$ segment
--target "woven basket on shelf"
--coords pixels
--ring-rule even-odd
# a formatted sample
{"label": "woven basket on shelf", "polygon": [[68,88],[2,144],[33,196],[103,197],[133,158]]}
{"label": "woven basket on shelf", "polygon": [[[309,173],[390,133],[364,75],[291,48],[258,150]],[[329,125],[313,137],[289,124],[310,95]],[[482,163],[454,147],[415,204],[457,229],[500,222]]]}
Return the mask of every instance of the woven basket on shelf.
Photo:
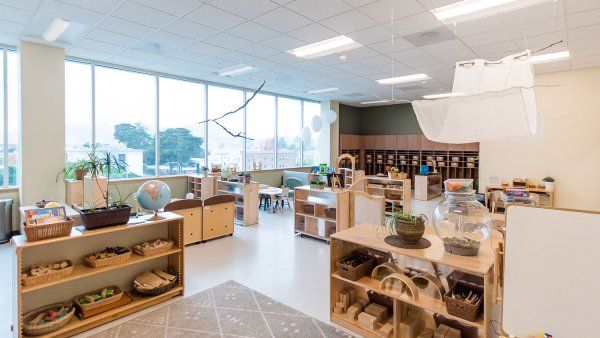
{"label": "woven basket on shelf", "polygon": [[172,288],[177,284],[177,278],[176,278],[168,284],[152,289],[149,290],[145,289],[140,289],[134,284],[133,286],[135,291],[142,295],[147,296],[156,296],[162,294],[166,292]]}
{"label": "woven basket on shelf", "polygon": [[27,241],[32,242],[52,238],[69,236],[71,233],[71,229],[73,225],[73,220],[68,217],[66,221],[46,224],[36,225],[30,225],[26,226],[23,224],[21,224],[21,228],[27,239]]}
{"label": "woven basket on shelf", "polygon": [[95,268],[97,268],[118,263],[128,260],[130,257],[132,252],[129,248],[127,253],[122,254],[107,258],[94,260],[94,261],[90,260],[87,256],[83,258],[84,263],[90,267]]}
{"label": "woven basket on shelf", "polygon": [[119,301],[123,295],[123,291],[117,286],[109,286],[108,288],[114,290],[113,296],[91,303],[84,304],[80,304],[78,300],[91,293],[101,293],[101,289],[95,290],[78,296],[74,298],[74,302],[77,307],[82,311],[87,311]]}
{"label": "woven basket on shelf", "polygon": [[[72,303],[55,303],[34,310],[28,313],[23,316],[23,330],[25,335],[34,336],[38,336],[47,334],[55,331],[61,328],[67,324],[74,316],[75,310]],[[55,321],[42,324],[38,325],[32,325],[28,323],[38,315],[43,312],[53,308],[58,308],[63,306],[70,308],[70,311],[63,317]]]}
{"label": "woven basket on shelf", "polygon": [[[351,255],[340,260],[336,262],[337,269],[340,276],[349,280],[356,281],[363,277],[369,275],[373,267],[375,260],[373,257],[359,253],[355,253]],[[367,259],[363,263],[355,267],[350,266],[342,263],[346,260],[356,256],[360,256]]]}
{"label": "woven basket on shelf", "polygon": [[22,281],[23,286],[27,286],[45,282],[61,278],[70,275],[73,271],[74,266],[72,261],[66,260],[68,266],[62,269],[56,270],[51,270],[47,273],[42,275],[34,276],[28,276],[23,278]]}
{"label": "woven basket on shelf", "polygon": [[[167,251],[172,249],[171,248],[173,247],[174,243],[171,239],[166,239],[167,243],[151,248],[143,248],[141,247],[141,243],[133,247],[133,251],[137,254],[143,256],[149,256],[157,254],[161,252]],[[137,246],[139,245],[140,247]]]}
{"label": "woven basket on shelf", "polygon": [[[446,293],[444,297],[448,313],[451,315],[473,322],[477,321],[479,314],[479,310],[483,302],[483,287],[469,283],[466,283],[462,281],[457,281],[455,285]],[[452,298],[452,294],[454,290],[457,286],[461,286],[466,287],[475,291],[479,294],[479,298],[477,302],[473,304],[468,303]]]}

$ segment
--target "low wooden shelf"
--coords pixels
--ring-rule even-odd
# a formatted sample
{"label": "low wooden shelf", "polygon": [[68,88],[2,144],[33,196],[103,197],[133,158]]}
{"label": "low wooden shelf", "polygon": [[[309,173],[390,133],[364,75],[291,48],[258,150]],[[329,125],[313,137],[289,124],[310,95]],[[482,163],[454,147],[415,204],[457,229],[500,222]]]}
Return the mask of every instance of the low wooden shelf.
{"label": "low wooden shelf", "polygon": [[[400,337],[397,331],[400,320],[397,312],[400,307],[408,306],[417,310],[418,314],[428,327],[433,328],[433,314],[437,314],[466,326],[474,328],[477,332],[477,337],[487,337],[490,330],[489,323],[492,318],[493,269],[495,256],[489,239],[483,242],[478,256],[468,257],[455,255],[445,252],[442,241],[435,234],[433,228],[427,227],[424,237],[431,242],[431,247],[424,249],[405,249],[392,246],[385,243],[378,225],[361,224],[331,235],[330,251],[330,317],[331,321],[363,336],[375,338],[383,337],[380,332],[366,328],[340,314],[333,313],[341,290],[354,289],[357,298],[366,298],[369,291],[392,298],[394,312],[391,315],[395,333],[390,337]],[[445,278],[453,272],[467,273],[483,280],[484,291],[482,315],[474,322],[449,314],[445,303],[433,288],[419,289],[419,295],[417,301],[405,291],[394,288],[380,288],[380,280],[372,278],[368,275],[355,281],[343,277],[337,272],[336,262],[357,250],[368,248],[392,254],[399,263],[399,268],[428,266],[442,272]]]}
{"label": "low wooden shelf", "polygon": [[[411,198],[412,192],[410,179],[390,179],[386,177],[372,175],[368,175],[362,180],[357,181],[357,184],[353,185],[352,190],[363,191],[371,195],[382,196],[385,198],[385,210],[388,215],[399,210],[410,213],[411,211]],[[392,195],[401,197],[398,199],[388,199]]]}
{"label": "low wooden shelf", "polygon": [[188,178],[188,193],[193,193],[195,198],[208,198],[214,196],[216,193],[216,187],[217,177],[210,175],[189,175]]}
{"label": "low wooden shelf", "polygon": [[[111,285],[116,285],[127,292],[134,298],[131,303],[82,320],[74,318],[64,327],[43,337],[71,336],[183,294],[184,274],[183,218],[173,213],[167,212],[158,214],[164,219],[137,224],[116,226],[93,230],[85,230],[81,227],[73,228],[70,236],[32,242],[28,242],[24,236],[15,236],[11,240],[15,270],[14,275],[15,291],[13,337],[22,337],[23,314],[42,306],[59,302],[71,301],[76,295]],[[133,253],[127,261],[99,268],[93,268],[83,265],[82,258],[91,253],[101,251],[109,246],[122,246],[131,248],[138,243],[165,237],[174,241],[173,249],[150,256],[140,256]],[[178,277],[176,286],[167,292],[156,297],[143,297],[132,292],[133,281],[138,274],[153,269],[169,270]],[[23,287],[21,277],[26,268],[38,264],[55,262],[69,259],[75,263],[73,272],[66,277]]]}
{"label": "low wooden shelf", "polygon": [[217,181],[217,195],[226,194],[231,194],[236,196],[235,211],[235,222],[240,225],[247,226],[253,225],[258,223],[259,185],[257,182],[246,183],[240,182]]}
{"label": "low wooden shelf", "polygon": [[426,201],[432,199],[436,197],[441,196],[442,192],[442,175],[439,173],[431,173],[427,175],[415,175],[415,199],[420,200]]}
{"label": "low wooden shelf", "polygon": [[[309,186],[295,187],[294,198],[294,232],[323,240],[328,241],[331,234],[340,231],[349,227],[350,218],[349,209],[349,192],[344,190],[333,191],[330,189],[311,189]],[[325,212],[325,208],[336,208],[336,213],[335,218],[326,217]],[[313,205],[314,209],[313,214],[308,214],[303,210],[304,205]]]}

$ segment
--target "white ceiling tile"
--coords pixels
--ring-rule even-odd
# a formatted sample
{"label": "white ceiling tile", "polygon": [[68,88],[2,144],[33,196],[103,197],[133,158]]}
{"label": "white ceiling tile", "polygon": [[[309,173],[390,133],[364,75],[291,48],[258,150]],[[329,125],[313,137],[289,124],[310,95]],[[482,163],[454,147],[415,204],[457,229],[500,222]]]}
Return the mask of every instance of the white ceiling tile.
{"label": "white ceiling tile", "polygon": [[470,50],[465,49],[461,49],[456,51],[448,52],[436,55],[435,54],[435,58],[441,61],[443,61],[447,63],[455,63],[459,61],[471,60],[472,59],[476,58],[476,55]]}
{"label": "white ceiling tile", "polygon": [[383,65],[373,66],[373,68],[386,74],[385,75],[384,78],[391,77],[413,74],[418,73],[410,67],[398,62]]}
{"label": "white ceiling tile", "polygon": [[404,39],[396,36],[396,38],[384,41],[369,45],[369,47],[374,49],[384,54],[388,54],[392,53],[396,51],[403,50],[416,47],[411,44]]}
{"label": "white ceiling tile", "polygon": [[581,27],[569,30],[568,33],[569,39],[573,39],[573,40],[586,38],[598,36],[600,35],[600,24],[596,25]]}
{"label": "white ceiling tile", "polygon": [[[558,32],[550,33],[524,38],[514,40],[521,50],[529,49],[532,50],[536,50],[547,46],[552,43],[560,41],[560,40],[567,41],[566,31],[562,31]],[[546,52],[565,50],[567,49],[567,44],[563,42],[547,50]]]}
{"label": "white ceiling tile", "polygon": [[596,55],[600,54],[600,46],[596,47],[588,48],[575,50],[571,51],[570,55],[572,59],[573,58],[583,57],[592,55]]}
{"label": "white ceiling tile", "polygon": [[220,47],[227,48],[233,50],[241,48],[249,45],[253,42],[227,33],[220,33],[204,40],[206,42]]}
{"label": "white ceiling tile", "polygon": [[35,18],[53,18],[49,20],[59,17],[66,20],[90,26],[95,25],[105,17],[103,14],[76,6],[71,5],[52,0],[45,0],[36,13]]}
{"label": "white ceiling tile", "polygon": [[466,47],[464,43],[457,39],[452,39],[454,40],[449,40],[433,44],[425,45],[420,47],[420,49],[431,55],[436,55],[441,53],[450,52],[458,50],[465,49]]}
{"label": "white ceiling tile", "polygon": [[302,46],[307,43],[303,41],[283,34],[264,41],[260,43],[273,48],[282,51],[286,51],[298,47]]}
{"label": "white ceiling tile", "polygon": [[79,47],[75,47],[70,49],[68,55],[76,57],[89,59],[103,61],[108,60],[113,58],[113,54],[100,51],[87,49]]}
{"label": "white ceiling tile", "polygon": [[321,21],[321,25],[322,24],[340,33],[345,34],[361,30],[370,27],[377,25],[377,23],[358,10],[353,10]]}
{"label": "white ceiling tile", "polygon": [[498,15],[506,27],[526,24],[557,17],[562,16],[564,13],[562,0],[558,0],[556,1],[548,1],[540,4],[502,13]]}
{"label": "white ceiling tile", "polygon": [[140,24],[146,25],[151,27],[158,28],[165,25],[175,19],[176,17],[161,11],[159,11],[149,7],[130,2],[126,2],[111,14],[112,16]]}
{"label": "white ceiling tile", "polygon": [[0,20],[0,32],[2,32],[10,34],[16,34],[21,35],[25,29],[27,27],[23,24],[21,24],[3,20]]}
{"label": "white ceiling tile", "polygon": [[227,60],[241,64],[247,64],[251,65],[253,60],[256,60],[257,58],[253,56],[235,51],[231,51],[231,52],[223,54],[224,55],[219,56],[219,59]]}
{"label": "white ceiling tile", "polygon": [[240,49],[239,51],[245,54],[247,54],[258,58],[262,58],[273,55],[274,55],[280,52],[279,51],[275,49],[263,45],[257,44],[254,44],[247,46]]}
{"label": "white ceiling tile", "polygon": [[360,47],[362,48],[358,48],[341,53],[338,53],[350,58],[352,60],[358,60],[360,59],[367,58],[379,55],[381,54],[372,49],[364,47]]}
{"label": "white ceiling tile", "polygon": [[199,0],[179,0],[175,1],[165,0],[132,0],[135,2],[142,5],[176,16],[180,16],[184,15],[197,8],[203,4],[203,2]]}
{"label": "white ceiling tile", "polygon": [[403,60],[402,63],[412,68],[423,67],[432,65],[439,64],[439,61],[429,56],[422,56],[424,57],[420,57],[413,59]]}
{"label": "white ceiling tile", "polygon": [[107,14],[116,8],[123,0],[60,0],[60,2],[66,3],[87,9],[102,13]]}
{"label": "white ceiling tile", "polygon": [[600,9],[596,9],[594,10],[586,11],[578,13],[572,14],[567,15],[568,28],[570,29],[598,24],[600,24]]}
{"label": "white ceiling tile", "polygon": [[560,31],[564,31],[566,25],[564,17],[558,17],[560,18],[549,19],[514,27],[507,29],[510,33],[515,39],[527,37]]}
{"label": "white ceiling tile", "polygon": [[423,57],[427,56],[427,54],[421,50],[417,48],[410,48],[412,49],[407,49],[402,51],[398,51],[390,54],[386,54],[388,55],[396,60],[403,61],[401,60],[413,59],[419,57]]}
{"label": "white ceiling tile", "polygon": [[490,32],[462,37],[462,41],[469,47],[475,47],[487,45],[497,43],[508,41],[515,39],[506,29],[501,29]]}
{"label": "white ceiling tile", "polygon": [[387,64],[391,64],[393,61],[393,59],[389,57],[382,55],[366,58],[359,60],[359,64],[360,63],[367,66],[375,66]]}
{"label": "white ceiling tile", "polygon": [[263,59],[258,59],[253,62],[253,65],[262,70],[270,69],[269,70],[282,66],[281,65],[281,64],[267,60]]}
{"label": "white ceiling tile", "polygon": [[23,24],[27,24],[32,17],[34,13],[30,11],[20,9],[0,4],[0,20],[6,20],[12,22]]}
{"label": "white ceiling tile", "polygon": [[236,62],[231,61],[213,57],[208,57],[197,61],[202,64],[220,69],[231,67],[237,64]]}
{"label": "white ceiling tile", "polygon": [[380,23],[387,23],[396,19],[413,15],[424,11],[425,10],[416,0],[405,0],[401,1],[393,0],[380,0],[359,8],[359,10],[371,18]]}
{"label": "white ceiling tile", "polygon": [[448,66],[442,63],[434,63],[427,65],[423,66],[419,66],[413,67],[423,73],[429,74],[433,72],[436,72],[449,69],[448,68]]}
{"label": "white ceiling tile", "polygon": [[197,40],[203,40],[218,33],[218,31],[212,28],[199,24],[184,19],[180,19],[166,26],[163,30],[168,32],[189,38]]}
{"label": "white ceiling tile", "polygon": [[215,57],[223,54],[229,52],[229,49],[224,48],[220,47],[210,44],[202,42],[199,42],[195,44],[186,48],[188,50],[199,53],[205,55]]}
{"label": "white ceiling tile", "polygon": [[15,34],[0,32],[0,43],[3,44],[11,46],[16,46],[18,43],[20,39],[20,34]]}
{"label": "white ceiling tile", "polygon": [[113,17],[108,17],[98,26],[102,28],[113,32],[118,33],[137,38],[141,38],[149,34],[155,30],[150,27],[146,26],[135,23],[125,20]]}
{"label": "white ceiling tile", "polygon": [[420,0],[421,4],[426,8],[429,9],[433,9],[448,5],[460,1],[458,0]]}
{"label": "white ceiling tile", "polygon": [[232,28],[227,31],[227,32],[242,38],[250,40],[255,42],[259,42],[270,38],[280,34],[279,32],[258,24],[251,21],[248,21]]}
{"label": "white ceiling tile", "polygon": [[354,7],[360,7],[376,1],[377,0],[344,0],[346,3]]}
{"label": "white ceiling tile", "polygon": [[600,2],[593,0],[568,0],[567,2],[566,0],[567,12],[569,13],[573,13],[591,10],[592,9],[600,8]]}
{"label": "white ceiling tile", "polygon": [[497,30],[504,29],[504,25],[498,16],[489,16],[480,19],[459,23],[455,26],[449,26],[449,29],[457,36],[461,37],[479,34],[493,31]]}
{"label": "white ceiling tile", "polygon": [[80,41],[75,47],[85,48],[85,49],[103,52],[106,53],[115,54],[123,50],[123,47],[121,46],[89,39],[86,38]]}
{"label": "white ceiling tile", "polygon": [[238,1],[240,0],[211,0],[210,4],[221,9],[247,19],[250,19],[263,14],[274,9],[278,7],[278,4],[272,1],[266,0]]}
{"label": "white ceiling tile", "polygon": [[125,35],[106,30],[98,28],[91,31],[86,37],[87,38],[102,42],[109,43],[125,47],[126,46],[130,46],[136,43],[138,39]]}
{"label": "white ceiling tile", "polygon": [[388,40],[393,37],[393,33],[382,26],[378,24],[378,26],[371,27],[366,29],[354,32],[347,34],[347,36],[364,45],[366,45]]}
{"label": "white ceiling tile", "polygon": [[204,5],[186,16],[184,17],[191,21],[219,30],[225,30],[232,27],[241,24],[246,20],[238,16],[209,5]]}
{"label": "white ceiling tile", "polygon": [[206,58],[206,56],[184,49],[180,50],[176,50],[166,54],[166,55],[170,57],[188,61],[197,63]]}
{"label": "white ceiling tile", "polygon": [[154,63],[157,63],[181,68],[190,69],[196,65],[194,62],[192,62],[175,58],[165,56],[154,60]]}
{"label": "white ceiling tile", "polygon": [[598,36],[594,37],[571,41],[569,43],[569,49],[575,50],[595,47],[600,45],[600,36]]}
{"label": "white ceiling tile", "polygon": [[308,43],[312,43],[323,40],[331,38],[340,35],[332,30],[318,23],[314,23],[289,32],[287,34]]}
{"label": "white ceiling tile", "polygon": [[42,0],[0,0],[0,3],[13,7],[30,11],[36,11],[41,3],[42,3]]}
{"label": "white ceiling tile", "polygon": [[442,26],[441,22],[437,20],[433,14],[429,12],[423,12],[418,14],[396,20],[386,24],[386,27],[401,36],[404,36],[428,30],[437,28]]}
{"label": "white ceiling tile", "polygon": [[[137,44],[135,48],[138,49],[154,52],[153,49],[158,53],[163,55],[171,51],[181,49],[190,46],[196,42],[195,40],[189,39],[182,36],[162,31],[157,31],[144,39],[144,40]],[[151,50],[146,50],[149,46]]]}
{"label": "white ceiling tile", "polygon": [[266,57],[264,58],[267,60],[282,64],[283,65],[289,65],[300,62],[302,60],[289,53],[285,52]]}
{"label": "white ceiling tile", "polygon": [[507,55],[511,53],[519,52],[519,47],[512,41],[509,41],[480,47],[471,48],[476,52],[478,56],[486,58],[492,55],[498,54],[502,53]]}
{"label": "white ceiling tile", "polygon": [[118,55],[125,56],[131,58],[138,59],[144,61],[153,61],[161,57],[160,56],[160,55],[152,53],[142,51],[134,49],[127,49],[118,54]]}
{"label": "white ceiling tile", "polygon": [[341,0],[329,0],[325,1],[319,0],[296,0],[285,5],[286,7],[314,21],[319,21],[333,16],[350,10],[353,8]]}
{"label": "white ceiling tile", "polygon": [[596,64],[600,64],[600,54],[595,54],[597,55],[593,55],[578,57],[570,61],[576,66],[582,67],[584,65]]}
{"label": "white ceiling tile", "polygon": [[312,22],[310,20],[286,8],[281,7],[257,17],[252,21],[254,21],[262,25],[281,32],[287,32],[301,27],[309,24]]}

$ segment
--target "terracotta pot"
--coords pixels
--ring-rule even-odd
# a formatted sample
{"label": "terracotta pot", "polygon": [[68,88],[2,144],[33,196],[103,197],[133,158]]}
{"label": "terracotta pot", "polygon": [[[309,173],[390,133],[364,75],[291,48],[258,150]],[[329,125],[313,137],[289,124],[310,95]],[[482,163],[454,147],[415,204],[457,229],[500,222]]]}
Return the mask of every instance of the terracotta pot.
{"label": "terracotta pot", "polygon": [[80,181],[83,180],[84,177],[86,173],[86,170],[84,169],[77,169],[75,170],[76,180]]}
{"label": "terracotta pot", "polygon": [[424,221],[416,222],[404,221],[398,220],[396,223],[396,232],[401,238],[403,242],[410,243],[417,243],[422,237],[424,233],[425,229],[425,225]]}
{"label": "terracotta pot", "polygon": [[131,207],[127,205],[122,208],[116,209],[97,208],[94,212],[88,212],[85,210],[79,210],[80,215],[82,223],[86,229],[93,229],[116,225],[121,225],[126,224],[129,220],[130,215],[131,211]]}

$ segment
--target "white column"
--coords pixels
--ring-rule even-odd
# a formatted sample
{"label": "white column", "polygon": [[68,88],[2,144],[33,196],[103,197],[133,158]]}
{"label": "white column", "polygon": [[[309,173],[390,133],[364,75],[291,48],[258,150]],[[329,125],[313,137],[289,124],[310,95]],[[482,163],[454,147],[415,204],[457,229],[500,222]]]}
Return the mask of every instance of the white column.
{"label": "white column", "polygon": [[28,205],[43,199],[49,200],[64,201],[65,189],[63,181],[56,182],[57,174],[64,168],[65,134],[65,52],[63,48],[52,47],[29,42],[21,42],[18,49],[20,64],[19,154],[18,175],[21,205]]}
{"label": "white column", "polygon": [[321,116],[323,116],[327,110],[333,110],[338,117],[335,122],[328,126],[329,128],[325,125],[320,134],[319,139],[319,162],[324,162],[329,163],[329,165],[333,167],[334,165],[333,161],[337,158],[339,151],[339,102],[335,101],[321,101]]}

